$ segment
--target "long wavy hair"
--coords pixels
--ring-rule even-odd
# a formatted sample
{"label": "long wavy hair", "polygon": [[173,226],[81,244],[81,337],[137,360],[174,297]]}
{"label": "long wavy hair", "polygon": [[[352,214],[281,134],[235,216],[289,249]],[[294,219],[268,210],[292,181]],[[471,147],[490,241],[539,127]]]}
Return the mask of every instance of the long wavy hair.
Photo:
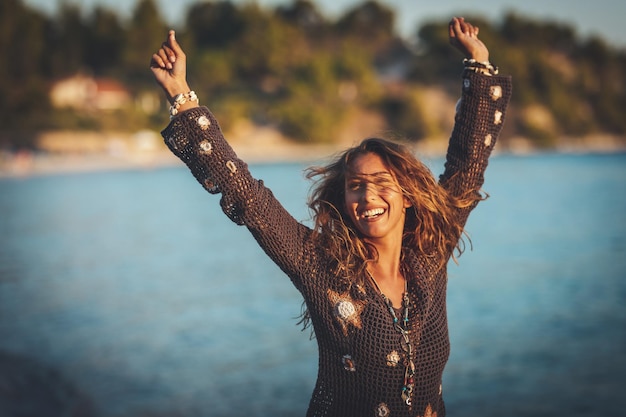
{"label": "long wavy hair", "polygon": [[364,279],[364,271],[368,262],[375,260],[377,255],[375,248],[366,241],[352,222],[345,209],[345,182],[352,163],[357,157],[369,153],[373,153],[379,156],[398,181],[403,194],[410,201],[411,207],[407,209],[403,237],[403,247],[412,248],[419,253],[435,258],[439,263],[438,267],[443,267],[450,256],[460,256],[465,248],[463,223],[455,214],[455,209],[469,206],[484,198],[478,190],[473,190],[462,197],[455,197],[440,185],[426,165],[419,161],[408,148],[398,143],[378,138],[369,138],[342,153],[334,162],[322,167],[312,167],[306,170],[307,178],[314,181],[309,198],[308,204],[318,232],[317,237],[335,261],[338,274],[344,279],[351,281]]}

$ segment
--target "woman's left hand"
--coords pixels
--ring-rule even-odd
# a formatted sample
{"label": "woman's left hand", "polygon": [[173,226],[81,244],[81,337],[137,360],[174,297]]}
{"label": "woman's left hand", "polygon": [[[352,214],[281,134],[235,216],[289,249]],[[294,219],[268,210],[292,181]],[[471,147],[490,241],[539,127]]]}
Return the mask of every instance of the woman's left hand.
{"label": "woman's left hand", "polygon": [[454,17],[449,24],[449,39],[450,43],[464,54],[466,58],[473,59],[480,62],[485,62],[489,61],[489,51],[485,44],[478,38],[479,28],[466,21],[462,18]]}

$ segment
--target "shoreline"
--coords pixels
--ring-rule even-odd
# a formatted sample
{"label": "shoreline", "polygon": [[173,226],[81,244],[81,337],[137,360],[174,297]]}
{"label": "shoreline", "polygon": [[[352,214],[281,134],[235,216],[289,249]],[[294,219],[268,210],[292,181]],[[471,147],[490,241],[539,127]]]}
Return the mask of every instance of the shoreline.
{"label": "shoreline", "polygon": [[[56,175],[80,174],[84,173],[129,170],[150,170],[185,166],[160,141],[160,136],[157,143],[145,144],[134,148],[120,145],[121,141],[112,146],[69,153],[66,149],[14,152],[0,151],[0,179]],[[242,140],[231,141],[231,145],[239,157],[249,164],[298,163],[324,163],[345,149],[353,145],[352,143],[316,144],[299,144],[275,137],[256,141]],[[509,155],[524,156],[551,153],[570,154],[609,154],[626,152],[626,144],[618,138],[605,136],[596,138],[583,138],[576,140],[564,140],[558,146],[547,149],[535,148],[524,138],[511,138],[503,144],[498,144],[493,155]],[[421,159],[444,158],[448,140],[438,139],[425,141],[409,146]]]}

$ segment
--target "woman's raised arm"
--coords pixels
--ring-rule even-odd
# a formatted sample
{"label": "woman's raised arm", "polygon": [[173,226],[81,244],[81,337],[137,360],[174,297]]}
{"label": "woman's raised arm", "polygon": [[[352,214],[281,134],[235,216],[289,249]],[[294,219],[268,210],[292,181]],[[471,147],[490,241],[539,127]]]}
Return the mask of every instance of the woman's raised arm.
{"label": "woman's raised arm", "polygon": [[163,90],[167,99],[171,106],[170,114],[173,116],[185,110],[198,106],[198,101],[195,93],[191,94],[192,90],[190,89],[186,79],[186,55],[176,40],[174,30],[170,30],[165,41],[162,44],[160,49],[151,56],[150,67],[156,81]]}

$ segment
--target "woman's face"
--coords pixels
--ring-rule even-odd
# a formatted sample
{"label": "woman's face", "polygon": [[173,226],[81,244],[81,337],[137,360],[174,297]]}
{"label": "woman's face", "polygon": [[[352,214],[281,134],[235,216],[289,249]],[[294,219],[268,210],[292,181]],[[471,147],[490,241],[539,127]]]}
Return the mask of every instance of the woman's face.
{"label": "woman's face", "polygon": [[378,240],[390,238],[397,239],[401,242],[405,220],[405,209],[411,206],[409,202],[404,196],[397,179],[381,158],[376,153],[368,153],[357,156],[350,164],[350,171],[346,174],[345,189],[345,207],[348,214],[357,228],[366,238],[374,243]]}

